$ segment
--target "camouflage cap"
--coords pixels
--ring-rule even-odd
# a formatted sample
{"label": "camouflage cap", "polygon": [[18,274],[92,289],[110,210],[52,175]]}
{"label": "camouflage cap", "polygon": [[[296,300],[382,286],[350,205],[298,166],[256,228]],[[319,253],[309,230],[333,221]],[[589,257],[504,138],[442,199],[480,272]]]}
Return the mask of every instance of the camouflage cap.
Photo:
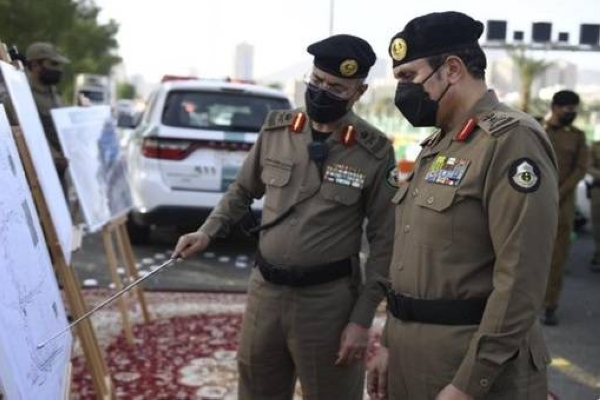
{"label": "camouflage cap", "polygon": [[59,53],[53,44],[45,42],[35,42],[28,47],[25,55],[27,60],[30,61],[43,59],[47,59],[63,64],[71,62],[69,59]]}

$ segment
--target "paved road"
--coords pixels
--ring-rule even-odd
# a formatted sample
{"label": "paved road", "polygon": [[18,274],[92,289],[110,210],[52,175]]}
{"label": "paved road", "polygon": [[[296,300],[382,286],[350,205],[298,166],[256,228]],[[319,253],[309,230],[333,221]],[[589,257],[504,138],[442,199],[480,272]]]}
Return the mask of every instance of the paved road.
{"label": "paved road", "polygon": [[[556,327],[548,327],[544,330],[553,359],[553,364],[550,370],[550,388],[563,400],[600,400],[600,274],[589,272],[588,267],[593,245],[589,234],[584,233],[574,242],[559,311],[560,325]],[[244,291],[253,260],[254,244],[240,233],[231,239],[217,242],[203,255],[174,266],[149,279],[146,284],[146,290],[207,291]],[[79,277],[85,286],[108,286],[110,282],[101,237],[96,233],[85,238],[81,249],[73,256],[73,263]],[[140,272],[149,271],[166,260],[178,237],[177,233],[169,230],[153,232],[151,245],[134,247]]]}

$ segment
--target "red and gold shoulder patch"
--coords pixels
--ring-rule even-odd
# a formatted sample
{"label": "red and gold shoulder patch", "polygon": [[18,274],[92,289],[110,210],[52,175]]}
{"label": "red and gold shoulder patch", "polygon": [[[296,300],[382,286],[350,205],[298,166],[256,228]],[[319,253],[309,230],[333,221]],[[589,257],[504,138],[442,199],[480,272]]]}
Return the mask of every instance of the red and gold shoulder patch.
{"label": "red and gold shoulder patch", "polygon": [[346,147],[350,147],[354,145],[356,142],[356,130],[353,125],[347,125],[343,130],[341,134],[341,141]]}
{"label": "red and gold shoulder patch", "polygon": [[305,124],[306,124],[307,118],[306,114],[302,112],[298,112],[294,117],[290,126],[290,130],[295,133],[299,133],[303,131]]}
{"label": "red and gold shoulder patch", "polygon": [[463,142],[467,141],[477,124],[477,120],[473,117],[471,119],[470,117],[460,131],[456,134],[454,138],[456,141]]}

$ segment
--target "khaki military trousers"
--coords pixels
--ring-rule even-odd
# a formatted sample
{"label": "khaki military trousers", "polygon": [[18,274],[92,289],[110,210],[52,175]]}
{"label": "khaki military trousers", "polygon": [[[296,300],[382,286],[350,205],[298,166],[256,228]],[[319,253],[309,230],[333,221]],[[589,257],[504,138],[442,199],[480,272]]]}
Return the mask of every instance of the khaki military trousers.
{"label": "khaki military trousers", "polygon": [[362,400],[364,388],[364,364],[358,363],[347,366],[335,366],[341,334],[347,323],[357,295],[349,277],[328,283],[302,288],[294,288],[272,284],[265,281],[256,267],[251,275],[238,355],[239,381],[238,391],[240,400],[292,400],[297,377],[302,389],[302,398],[306,400]]}
{"label": "khaki military trousers", "polygon": [[559,217],[557,233],[554,245],[550,273],[548,281],[545,299],[544,303],[544,307],[550,309],[555,309],[558,305],[564,274],[564,270],[569,254],[573,225],[575,201],[574,193],[571,193],[565,200],[560,202],[559,207]]}
{"label": "khaki military trousers", "polygon": [[596,262],[600,262],[600,187],[595,186],[591,188],[591,219],[594,242],[595,246],[594,253],[594,259]]}
{"label": "khaki military trousers", "polygon": [[[387,342],[389,351],[388,390],[388,400],[434,400],[441,390],[453,381],[455,375],[464,358],[471,339],[478,326],[448,326],[407,322],[402,322],[389,315],[387,329]],[[516,356],[509,361],[502,372],[492,384],[486,395],[474,400],[547,400],[547,385],[546,368],[549,357],[536,320],[537,339],[533,340],[526,340]]]}

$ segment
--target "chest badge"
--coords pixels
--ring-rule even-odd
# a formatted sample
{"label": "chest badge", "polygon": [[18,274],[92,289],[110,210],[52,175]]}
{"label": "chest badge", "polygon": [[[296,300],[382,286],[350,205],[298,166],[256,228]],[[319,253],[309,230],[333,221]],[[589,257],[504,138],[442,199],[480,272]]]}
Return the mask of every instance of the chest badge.
{"label": "chest badge", "polygon": [[363,188],[366,178],[365,174],[357,168],[341,164],[331,164],[327,166],[324,176],[324,181],[334,183],[343,186],[348,186],[360,189]]}
{"label": "chest badge", "polygon": [[450,186],[458,186],[465,174],[470,163],[470,160],[444,156],[439,154],[435,159],[426,175],[425,180],[430,183],[440,184]]}

